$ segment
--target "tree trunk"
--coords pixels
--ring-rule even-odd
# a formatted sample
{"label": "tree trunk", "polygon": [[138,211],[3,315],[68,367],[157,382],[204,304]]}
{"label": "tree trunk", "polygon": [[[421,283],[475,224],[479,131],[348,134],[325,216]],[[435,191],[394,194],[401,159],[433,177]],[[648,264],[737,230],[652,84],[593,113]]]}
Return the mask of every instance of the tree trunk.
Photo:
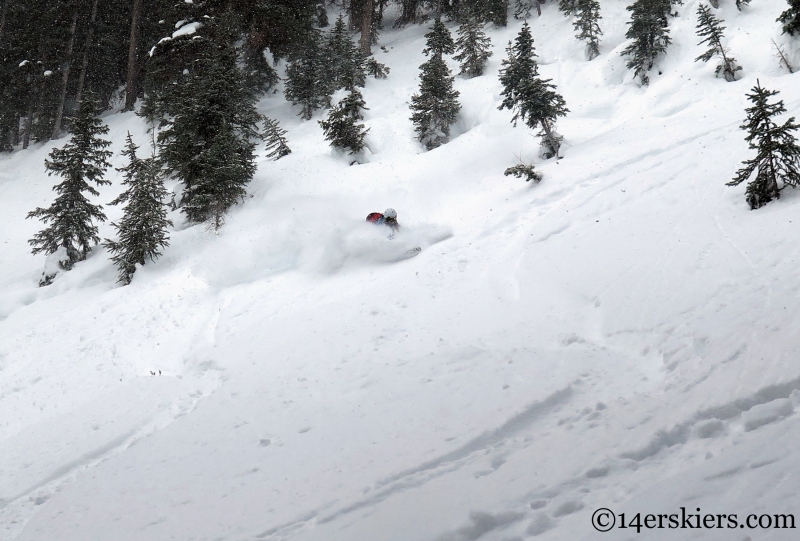
{"label": "tree trunk", "polygon": [[348,25],[350,30],[354,30],[360,27],[359,23],[357,20],[359,11],[357,6],[365,0],[349,0],[347,12],[348,12]]}
{"label": "tree trunk", "polygon": [[94,0],[93,3],[90,21],[84,50],[76,95],[76,102],[80,103],[82,98],[88,65],[89,55],[89,51],[92,43],[98,7],[98,0]]}
{"label": "tree trunk", "polygon": [[18,111],[14,115],[14,123],[12,127],[11,138],[11,142],[12,146],[18,145],[20,141],[20,126],[21,117]]}
{"label": "tree trunk", "polygon": [[362,7],[361,39],[361,48],[364,54],[368,56],[372,54],[371,50],[372,40],[372,19],[374,8],[374,0],[364,0]]}
{"label": "tree trunk", "polygon": [[545,131],[546,135],[547,144],[554,153],[556,158],[558,159],[560,158],[559,154],[560,146],[553,136],[550,128],[546,120],[542,119],[540,122],[544,131]]}
{"label": "tree trunk", "polygon": [[401,26],[406,24],[415,22],[417,13],[417,8],[420,0],[402,0],[402,12],[401,16],[398,21],[397,24]]}
{"label": "tree trunk", "polygon": [[[31,71],[28,81],[30,84],[30,91],[29,91],[25,123],[22,134],[22,148],[27,149],[29,145],[32,129],[34,110],[37,98],[37,80],[33,71]],[[43,59],[43,54],[44,46],[43,35],[40,34],[39,38],[36,58]]]}
{"label": "tree trunk", "polygon": [[33,92],[31,96],[29,96],[25,126],[22,137],[22,148],[27,149],[29,145],[32,127],[33,116],[34,112],[35,96],[35,92]]}
{"label": "tree trunk", "polygon": [[140,32],[141,12],[142,0],[133,0],[131,23],[130,39],[128,55],[127,77],[126,84],[126,101],[124,110],[127,111],[133,110],[138,94],[139,79],[138,46]]}
{"label": "tree trunk", "polygon": [[1,44],[5,26],[6,16],[7,9],[10,4],[12,0],[4,0],[3,3],[2,10],[0,13],[0,42]]}
{"label": "tree trunk", "polygon": [[63,73],[62,76],[62,86],[59,98],[59,102],[52,133],[52,138],[57,138],[60,133],[62,121],[68,81],[69,74],[74,46],[78,12],[77,8],[73,15],[70,32],[70,37],[67,49],[66,59],[62,66]]}
{"label": "tree trunk", "polygon": [[387,0],[376,0],[378,3],[378,21],[379,27],[382,23],[384,14]]}
{"label": "tree trunk", "polygon": [[[43,115],[45,106],[45,101],[47,81],[47,77],[43,76],[41,78],[41,83],[36,101],[35,112],[34,110],[33,118],[39,119],[43,119]],[[43,63],[46,63],[46,58],[43,58]],[[39,142],[43,139],[38,139]]]}

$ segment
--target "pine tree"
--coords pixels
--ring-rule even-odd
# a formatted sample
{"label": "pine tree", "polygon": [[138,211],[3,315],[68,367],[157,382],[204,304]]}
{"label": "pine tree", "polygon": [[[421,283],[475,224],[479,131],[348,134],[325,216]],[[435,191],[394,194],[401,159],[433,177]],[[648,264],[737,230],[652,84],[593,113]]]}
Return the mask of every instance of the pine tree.
{"label": "pine tree", "polygon": [[782,33],[786,33],[793,36],[796,35],[800,35],[800,0],[787,0],[790,7],[781,14],[777,21],[783,24]]}
{"label": "pine tree", "polygon": [[520,162],[517,165],[507,168],[504,173],[505,176],[513,176],[517,178],[524,178],[526,182],[533,181],[537,183],[541,181],[543,176],[542,173],[536,171],[533,165]]}
{"label": "pine tree", "polygon": [[243,49],[241,56],[241,63],[247,85],[253,93],[266,93],[272,90],[280,80],[278,73],[270,64],[265,57],[263,51],[248,46]]}
{"label": "pine tree", "polygon": [[794,73],[794,69],[787,57],[785,51],[784,53],[783,47],[778,45],[774,40],[771,40],[774,47],[776,51],[776,56],[779,60],[779,64],[783,65],[788,69],[789,73]]}
{"label": "pine tree", "polygon": [[367,74],[377,79],[386,79],[391,70],[390,68],[383,64],[379,62],[373,57],[369,57],[366,61],[365,66],[365,70]]}
{"label": "pine tree", "polygon": [[[504,89],[501,95],[505,96],[499,110],[506,108],[513,110],[519,100],[522,87],[538,75],[538,66],[535,60],[536,53],[530,27],[526,21],[515,39],[513,46],[510,41],[507,48],[508,58],[502,61],[502,68],[500,72],[500,81]],[[518,118],[515,114],[514,121]]]}
{"label": "pine tree", "polygon": [[411,119],[414,124],[418,140],[423,143],[429,151],[449,142],[450,126],[455,122],[461,106],[458,101],[459,92],[453,89],[454,78],[441,55],[436,54],[429,60],[420,66],[421,72],[420,92],[412,97],[411,109],[413,113]]}
{"label": "pine tree", "polygon": [[652,67],[658,55],[665,53],[667,48],[671,42],[666,18],[671,7],[671,2],[667,0],[638,0],[626,9],[632,13],[626,38],[634,40],[621,54],[630,58],[626,65],[627,69],[634,69],[634,76],[639,77],[642,85],[650,84],[647,73]]}
{"label": "pine tree", "polygon": [[483,24],[474,19],[466,19],[460,26],[458,30],[458,38],[456,41],[456,51],[459,53],[453,58],[460,62],[460,73],[472,77],[483,75],[486,63],[489,57],[493,54],[490,49],[491,45],[491,39],[487,36],[483,30]]}
{"label": "pine tree", "polygon": [[[221,17],[231,14],[236,18],[234,44],[239,57],[240,68],[256,92],[270,91],[278,80],[276,72],[263,54],[268,47],[274,59],[284,58],[296,49],[318,20],[320,0],[241,0],[226,2],[216,0],[189,2],[166,0],[0,0],[0,150],[22,143],[26,148],[30,142],[50,139],[55,131],[69,130],[69,125],[57,123],[74,115],[82,91],[90,87],[105,108],[119,97],[120,89],[125,86],[126,110],[132,110],[137,99],[150,95],[158,101],[166,86],[179,83],[187,63],[193,60],[200,44],[190,42]],[[197,35],[180,38],[172,34],[203,24]]]}
{"label": "pine tree", "polygon": [[509,0],[490,0],[485,3],[488,5],[487,14],[488,15],[487,19],[498,27],[503,27],[507,26],[509,4]]}
{"label": "pine tree", "polygon": [[305,120],[310,120],[316,110],[329,104],[335,82],[332,76],[333,72],[326,62],[323,39],[319,31],[312,31],[286,69],[286,81],[284,94],[287,100],[294,105],[299,105],[301,109],[300,116]]}
{"label": "pine tree", "polygon": [[[768,103],[769,98],[778,94],[778,91],[770,91],[760,87],[759,81],[747,97],[754,105],[746,109],[747,115],[746,123],[739,127],[749,132],[746,138],[750,149],[758,151],[755,158],[743,161],[744,167],[737,171],[736,177],[726,185],[735,186],[745,181],[749,181],[746,191],[746,200],[751,209],[757,209],[772,200],[780,198],[780,191],[786,186],[797,187],[800,183],[800,147],[792,133],[798,129],[794,116],[790,117],[784,124],[779,126],[774,122],[773,117],[785,113],[786,109],[782,100],[772,104]],[[749,180],[755,171],[755,178]]]}
{"label": "pine tree", "polygon": [[[100,195],[91,184],[100,185],[110,184],[103,176],[109,166],[108,159],[112,153],[105,149],[112,143],[99,137],[109,132],[108,128],[99,117],[99,105],[93,93],[85,92],[77,115],[72,124],[72,138],[62,149],[53,149],[45,163],[48,174],[61,176],[64,180],[53,188],[59,195],[49,209],[38,208],[28,214],[27,218],[38,218],[45,224],[51,224],[35,235],[29,242],[33,254],[44,253],[50,256],[63,248],[62,258],[59,262],[60,269],[67,271],[72,269],[75,263],[84,260],[95,244],[99,243],[98,228],[92,221],[102,222],[107,220],[101,206],[90,203],[84,193],[95,196]],[[44,274],[39,286],[50,284],[55,274]]]}
{"label": "pine tree", "polygon": [[329,26],[328,16],[324,1],[319,1],[317,7],[317,26],[321,28],[325,28]]}
{"label": "pine tree", "polygon": [[286,137],[286,130],[282,129],[277,121],[266,116],[264,119],[264,138],[266,142],[267,157],[271,159],[276,160],[286,156],[292,152],[288,145]]}
{"label": "pine tree", "polygon": [[328,37],[324,53],[325,58],[324,63],[325,68],[330,71],[329,77],[331,82],[330,87],[333,91],[343,88],[349,89],[358,86],[364,87],[366,77],[364,65],[365,59],[363,54],[350,38],[344,18],[340,15]]}
{"label": "pine tree", "polygon": [[337,82],[330,87],[336,90],[343,88],[348,90],[357,87],[364,87],[366,83],[366,77],[367,73],[366,66],[366,59],[362,51],[357,47],[353,46],[350,56],[344,57],[337,66],[337,70],[335,78]]}
{"label": "pine tree", "polygon": [[459,11],[468,16],[483,22],[490,22],[499,27],[505,27],[507,23],[509,0],[463,0],[463,8],[459,7]]}
{"label": "pine tree", "polygon": [[123,217],[119,224],[110,224],[117,230],[119,241],[105,240],[104,245],[112,255],[111,259],[118,270],[118,283],[128,285],[131,281],[137,265],[145,265],[147,258],[153,263],[162,254],[161,250],[169,245],[168,227],[172,226],[172,222],[167,219],[167,209],[164,201],[167,195],[160,172],[160,168],[155,158],[140,159],[136,154],[137,148],[129,131],[123,153],[128,159],[128,165],[117,170],[125,174],[123,184],[129,187],[110,205],[126,204]]}
{"label": "pine tree", "polygon": [[586,53],[587,59],[591,61],[599,55],[599,38],[602,34],[598,21],[603,18],[600,15],[600,6],[598,0],[577,0],[577,18],[573,25],[577,32],[576,38],[586,42]]}
{"label": "pine tree", "polygon": [[412,115],[411,119],[414,124],[418,139],[429,151],[449,142],[450,127],[455,121],[461,107],[458,101],[459,92],[453,89],[454,78],[443,58],[443,54],[452,54],[456,47],[449,32],[442,22],[437,19],[431,31],[426,35],[427,44],[422,53],[432,55],[431,59],[421,65],[420,92],[412,96],[411,105]]}
{"label": "pine tree", "polygon": [[706,52],[696,58],[695,61],[701,61],[706,62],[715,56],[720,57],[722,61],[716,68],[715,72],[717,77],[722,73],[726,81],[731,82],[736,79],[736,72],[741,70],[742,68],[736,64],[735,58],[726,56],[727,50],[723,47],[722,43],[724,27],[720,25],[720,21],[714,16],[709,7],[699,3],[697,14],[698,16],[697,35],[704,38],[699,44],[708,44],[709,48]]}
{"label": "pine tree", "polygon": [[402,7],[401,16],[395,24],[395,26],[399,27],[407,24],[416,22],[418,19],[418,12],[421,4],[421,0],[399,0]]}
{"label": "pine tree", "polygon": [[562,138],[555,130],[555,123],[558,117],[563,117],[569,111],[562,96],[555,91],[556,87],[550,83],[550,79],[535,78],[532,82],[524,87],[520,101],[517,107],[519,117],[532,129],[540,128],[538,136],[542,137],[543,154],[545,158],[558,157]]}
{"label": "pine tree", "polygon": [[578,0],[559,0],[559,10],[567,16],[573,15],[577,11],[578,7]]}
{"label": "pine tree", "polygon": [[224,214],[245,195],[245,188],[255,173],[254,140],[264,138],[259,128],[264,118],[254,109],[257,99],[238,66],[230,18],[223,17],[209,23],[208,34],[196,37],[202,41],[202,46],[180,83],[175,85],[169,103],[169,117],[163,121],[163,127],[158,136],[160,158],[166,172],[175,176],[182,182],[184,189],[180,204],[189,221],[196,223],[211,221],[215,228],[222,226]]}
{"label": "pine tree", "polygon": [[364,139],[369,130],[364,130],[364,125],[357,123],[363,119],[362,110],[368,110],[361,94],[357,88],[353,88],[341,102],[331,109],[327,119],[319,122],[325,132],[325,139],[330,141],[332,147],[352,155],[358,155],[365,147]]}
{"label": "pine tree", "polygon": [[453,54],[455,51],[455,45],[450,32],[440,19],[436,19],[430,31],[425,35],[426,39],[426,46],[423,50],[423,54],[427,56],[434,55]]}
{"label": "pine tree", "polygon": [[538,66],[534,58],[535,52],[529,26],[525,23],[517,37],[514,45],[510,44],[507,50],[509,57],[501,63],[505,66],[500,72],[500,80],[504,88],[502,94],[504,98],[499,110],[508,109],[515,113],[511,121],[515,124],[520,119],[531,129],[539,128],[545,157],[558,156],[562,138],[555,130],[555,123],[558,117],[565,116],[569,111],[562,96],[555,91],[555,85],[551,84],[551,80],[538,78]]}
{"label": "pine tree", "polygon": [[527,20],[531,15],[531,11],[535,6],[539,14],[541,14],[540,1],[538,0],[516,0],[514,14],[514,18],[518,20]]}

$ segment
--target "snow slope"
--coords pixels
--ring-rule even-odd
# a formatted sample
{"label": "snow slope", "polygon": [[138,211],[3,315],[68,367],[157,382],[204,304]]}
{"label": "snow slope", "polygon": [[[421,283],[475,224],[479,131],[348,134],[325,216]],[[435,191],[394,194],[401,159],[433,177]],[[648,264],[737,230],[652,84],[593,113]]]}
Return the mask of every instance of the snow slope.
{"label": "snow slope", "polygon": [[[787,43],[774,20],[786,4],[777,0],[758,0],[739,13],[730,0],[721,6],[732,53],[744,67],[742,80],[730,84],[713,77],[714,65],[696,64],[695,0],[688,1],[670,23],[674,43],[641,89],[624,67],[625,1],[603,1],[602,57],[587,63],[567,21],[551,3],[531,22],[544,76],[553,78],[572,112],[558,126],[565,138],[564,159],[540,162],[534,137],[499,110],[497,71],[519,23],[489,32],[496,47],[486,77],[456,82],[464,109],[451,144],[423,153],[408,119],[426,29],[384,30],[379,58],[393,69],[388,80],[367,83],[370,163],[353,167],[331,153],[316,122],[302,122],[278,94],[260,105],[288,129],[293,154],[277,162],[261,160],[247,202],[233,210],[219,235],[184,224],[176,212],[171,246],[157,263],[142,268],[128,287],[115,287],[115,272],[102,248],[46,289],[35,287],[45,259],[31,256],[26,241],[40,227],[25,214],[53,198],[43,160],[55,142],[0,159],[0,540],[350,540],[689,539],[762,540],[797,539],[793,530],[621,530],[599,535],[591,526],[592,511],[603,506],[624,513],[677,513],[682,506],[710,513],[800,513],[800,365],[798,361],[800,194],[786,190],[781,200],[752,213],[744,203],[743,189],[724,186],[748,153],[741,129],[747,92],[758,77],[765,88],[780,90],[790,114],[800,114],[800,75],[784,74],[773,57],[769,39]],[[128,130],[146,148],[146,126],[131,113],[106,116],[117,154]],[[404,233],[392,242],[363,221],[366,213],[396,207]],[[535,161],[545,176],[540,186],[501,176],[516,156]],[[118,173],[98,199],[107,203],[121,190]],[[422,245],[420,256],[392,264],[399,251]],[[122,210],[105,207],[112,222]]]}

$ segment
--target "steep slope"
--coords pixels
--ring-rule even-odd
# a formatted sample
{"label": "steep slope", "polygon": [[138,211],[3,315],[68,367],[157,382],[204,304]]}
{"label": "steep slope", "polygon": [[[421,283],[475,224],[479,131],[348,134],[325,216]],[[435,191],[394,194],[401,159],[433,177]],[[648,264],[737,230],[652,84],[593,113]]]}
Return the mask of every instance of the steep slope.
{"label": "steep slope", "polygon": [[[679,513],[682,506],[729,514],[790,513],[800,505],[797,407],[800,402],[797,272],[800,194],[785,191],[780,201],[751,213],[740,188],[725,187],[748,150],[740,129],[747,93],[756,81],[780,92],[791,115],[800,109],[800,76],[783,74],[772,55],[770,37],[779,40],[780,1],[757,1],[740,12],[727,0],[720,9],[733,54],[744,67],[742,80],[730,84],[714,78],[712,65],[696,64],[695,0],[684,4],[670,24],[674,45],[654,69],[647,89],[632,83],[624,64],[625,2],[609,1],[602,5],[604,38],[599,59],[586,63],[568,21],[549,3],[531,23],[544,76],[553,78],[572,112],[558,127],[565,138],[564,159],[537,163],[544,182],[534,186],[501,175],[517,154],[538,162],[534,137],[499,110],[497,69],[520,23],[490,33],[496,47],[486,77],[456,81],[464,110],[451,144],[423,153],[408,122],[425,28],[383,32],[380,59],[393,69],[389,79],[367,83],[370,163],[353,167],[332,155],[315,120],[303,123],[278,95],[260,105],[288,129],[293,154],[277,162],[262,161],[248,199],[233,211],[219,235],[184,225],[176,212],[172,245],[161,260],[138,271],[130,287],[116,288],[114,270],[102,249],[46,289],[35,287],[44,260],[30,256],[26,241],[39,226],[23,216],[52,197],[43,162],[52,145],[13,154],[0,160],[0,228],[4,245],[0,280],[0,539],[149,540],[183,539],[404,540],[595,539],[590,516],[600,506],[628,513]],[[131,113],[106,116],[117,153],[129,129],[141,145],[147,141],[146,127]],[[362,221],[367,212],[396,207],[404,231],[392,242]],[[732,539],[730,530],[662,531],[642,533],[650,538]],[[791,530],[740,531],[734,539],[793,539]],[[420,244],[424,251],[414,259],[390,263],[400,250]],[[99,200],[109,202],[120,190],[117,174]],[[631,530],[616,530],[608,539],[637,537]],[[112,222],[121,210],[107,206]]]}

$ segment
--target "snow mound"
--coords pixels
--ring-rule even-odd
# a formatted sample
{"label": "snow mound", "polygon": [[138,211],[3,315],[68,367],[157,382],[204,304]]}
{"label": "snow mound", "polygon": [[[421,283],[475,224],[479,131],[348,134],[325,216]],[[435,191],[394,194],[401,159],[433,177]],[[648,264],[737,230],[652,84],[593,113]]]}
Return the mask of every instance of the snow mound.
{"label": "snow mound", "polygon": [[745,432],[754,430],[762,426],[776,421],[793,413],[794,407],[791,400],[787,398],[777,399],[767,403],[757,405],[742,414],[742,419]]}

